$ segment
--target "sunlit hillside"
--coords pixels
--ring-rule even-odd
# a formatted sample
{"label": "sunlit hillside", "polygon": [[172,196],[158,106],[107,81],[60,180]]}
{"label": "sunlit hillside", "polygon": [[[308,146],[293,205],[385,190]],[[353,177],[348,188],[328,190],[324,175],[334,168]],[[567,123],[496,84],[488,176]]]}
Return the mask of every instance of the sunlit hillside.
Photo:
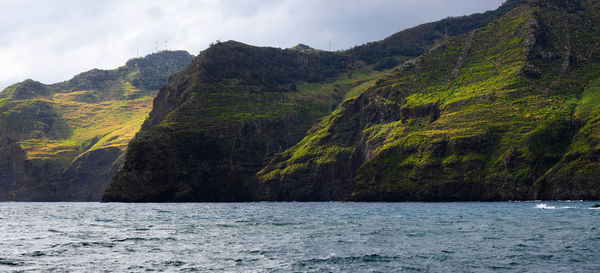
{"label": "sunlit hillside", "polygon": [[50,85],[46,85],[30,80],[10,86],[0,93],[0,137],[3,141],[0,146],[7,156],[0,159],[5,175],[0,180],[0,184],[5,189],[0,195],[0,199],[15,200],[98,200],[102,190],[122,160],[122,156],[129,142],[140,128],[152,107],[152,101],[160,86],[165,83],[169,75],[183,68],[191,62],[193,56],[181,51],[164,51],[141,58],[129,60],[126,65],[114,70],[92,70],[78,75],[68,81]]}

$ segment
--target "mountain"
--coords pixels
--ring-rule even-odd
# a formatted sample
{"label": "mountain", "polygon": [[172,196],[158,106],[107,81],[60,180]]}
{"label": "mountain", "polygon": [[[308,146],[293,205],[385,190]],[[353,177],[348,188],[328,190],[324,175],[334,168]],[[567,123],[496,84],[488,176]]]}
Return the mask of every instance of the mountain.
{"label": "mountain", "polygon": [[489,11],[482,13],[478,13],[467,16],[451,17],[435,22],[424,24],[396,33],[381,41],[372,42],[355,47],[346,52],[370,65],[374,65],[374,70],[382,70],[392,68],[418,56],[428,51],[432,48],[449,38],[458,35],[463,34],[484,26],[497,19],[524,2],[524,0],[507,0],[498,9]]}
{"label": "mountain", "polygon": [[[398,33],[385,40],[361,46],[342,52],[330,52],[314,50],[304,44],[285,50],[265,47],[255,47],[232,41],[215,44],[198,56],[189,67],[173,75],[156,97],[152,111],[139,132],[129,145],[125,162],[112,180],[103,197],[104,201],[152,202],[175,201],[240,201],[273,199],[278,189],[274,188],[275,175],[265,179],[264,168],[273,169],[277,163],[269,164],[273,159],[280,159],[306,141],[307,131],[310,137],[315,131],[314,124],[325,124],[334,108],[362,97],[361,93],[375,85],[377,79],[391,72],[380,64],[383,59],[404,60],[443,45],[449,37],[462,34],[502,16],[522,2],[509,1],[496,11],[459,18],[449,18],[439,22],[424,25]],[[301,179],[311,176],[310,172],[329,172],[330,177],[346,176],[353,173],[339,173],[331,169],[308,170],[306,165],[294,165]],[[333,199],[344,199],[353,186],[349,184],[333,189]],[[408,52],[407,48],[419,48],[418,52]],[[313,198],[323,200],[329,198]],[[346,130],[359,129],[355,127]]]}
{"label": "mountain", "polygon": [[216,44],[203,52],[184,70],[173,75],[166,86],[162,88],[155,100],[153,109],[141,130],[129,146],[124,166],[117,174],[107,189],[104,197],[104,201],[226,201],[249,200],[250,196],[246,188],[252,176],[266,164],[270,155],[283,151],[299,141],[318,117],[328,114],[352,89],[377,77],[371,72],[359,69],[350,70],[352,59],[344,55],[322,51],[304,51],[251,46],[231,41]]}
{"label": "mountain", "polygon": [[97,201],[101,199],[104,189],[123,160],[125,148],[151,110],[152,101],[158,90],[167,80],[170,74],[182,69],[192,61],[193,56],[183,51],[163,51],[141,58],[131,59],[123,66],[114,70],[93,70],[79,74],[69,81],[48,85],[29,80],[9,86],[0,93],[0,190],[0,200],[25,201]]}
{"label": "mountain", "polygon": [[298,44],[294,46],[289,49],[305,52],[315,51],[315,49],[307,45],[303,44]]}
{"label": "mountain", "polygon": [[305,137],[293,147],[278,155],[260,172],[254,199],[267,200],[447,201],[561,199],[600,199],[599,115],[600,85],[600,2],[591,0],[567,1],[530,0],[526,1],[486,26],[450,39],[413,60],[406,62],[359,96],[346,100],[332,113],[313,126]]}

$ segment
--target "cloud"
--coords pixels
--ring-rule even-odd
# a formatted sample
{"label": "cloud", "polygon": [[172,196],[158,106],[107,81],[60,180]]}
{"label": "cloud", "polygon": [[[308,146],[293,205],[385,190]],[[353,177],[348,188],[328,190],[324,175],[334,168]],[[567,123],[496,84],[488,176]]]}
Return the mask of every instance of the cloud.
{"label": "cloud", "polygon": [[332,0],[238,0],[127,0],[86,1],[72,0],[21,0],[17,1],[1,1],[0,7],[0,90],[10,84],[30,78],[47,83],[52,83],[66,80],[79,73],[94,68],[112,69],[124,64],[127,59],[152,53],[158,49],[184,49],[195,55],[216,40],[237,40],[245,43],[262,46],[289,47],[299,43],[305,43],[317,48],[337,50],[376,40],[380,40],[402,29],[451,16],[464,15],[496,8],[503,0],[356,0],[352,1]]}

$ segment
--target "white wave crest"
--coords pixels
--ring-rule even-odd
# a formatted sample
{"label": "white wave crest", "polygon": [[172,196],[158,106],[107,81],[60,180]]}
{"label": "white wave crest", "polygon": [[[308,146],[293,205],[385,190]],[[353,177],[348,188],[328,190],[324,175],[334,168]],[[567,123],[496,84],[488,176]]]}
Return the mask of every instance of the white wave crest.
{"label": "white wave crest", "polygon": [[542,209],[570,209],[575,207],[565,206],[560,206],[562,207],[554,206],[549,206],[545,203],[540,203],[535,206],[535,208]]}

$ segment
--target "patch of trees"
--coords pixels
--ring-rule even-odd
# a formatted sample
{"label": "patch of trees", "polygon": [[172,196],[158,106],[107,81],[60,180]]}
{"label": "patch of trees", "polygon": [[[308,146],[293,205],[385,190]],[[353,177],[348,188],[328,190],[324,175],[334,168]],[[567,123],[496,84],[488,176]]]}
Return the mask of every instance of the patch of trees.
{"label": "patch of trees", "polygon": [[236,80],[245,85],[254,86],[272,86],[288,84],[298,81],[319,82],[336,76],[346,71],[352,62],[351,58],[343,54],[322,51],[302,52],[294,50],[283,50],[275,48],[261,47],[255,47],[236,42],[230,41],[222,43],[218,43],[202,53],[199,59],[200,69],[204,70],[203,77],[210,82],[217,82],[223,79],[231,79]]}

